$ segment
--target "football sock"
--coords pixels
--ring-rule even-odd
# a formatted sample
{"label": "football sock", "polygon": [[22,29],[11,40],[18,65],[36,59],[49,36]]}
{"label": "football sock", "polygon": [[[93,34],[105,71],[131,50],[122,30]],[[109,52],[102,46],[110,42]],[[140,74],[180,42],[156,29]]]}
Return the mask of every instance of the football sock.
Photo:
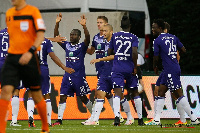
{"label": "football sock", "polygon": [[30,98],[28,98],[27,102],[27,106],[28,118],[31,116],[33,119],[34,107],[35,105],[33,100],[31,96]]}
{"label": "football sock", "polygon": [[180,118],[181,122],[185,123],[186,122],[185,113],[185,112],[180,103],[175,104],[177,105],[177,109],[180,116]]}
{"label": "football sock", "polygon": [[157,103],[155,112],[154,116],[155,115],[154,119],[155,121],[159,121],[160,123],[160,116],[164,106],[165,101],[165,97],[158,97],[157,99]]}
{"label": "football sock", "polygon": [[157,96],[155,96],[154,105],[154,116],[155,118],[155,114],[157,103],[157,98],[158,100]]}
{"label": "football sock", "polygon": [[140,120],[142,117],[142,102],[140,96],[136,96],[132,99],[134,99],[135,106],[137,111],[138,117]]}
{"label": "football sock", "polygon": [[59,103],[58,110],[58,119],[62,119],[61,120],[63,119],[63,114],[65,110],[66,106],[66,102],[62,103]]}
{"label": "football sock", "polygon": [[13,96],[12,99],[11,103],[12,109],[12,121],[13,123],[17,123],[17,118],[19,110],[19,96]]}
{"label": "football sock", "polygon": [[195,121],[197,118],[194,114],[190,107],[190,106],[187,100],[184,96],[180,97],[179,97],[176,102],[181,104],[183,109],[184,109],[184,110],[188,115],[192,121]]}
{"label": "football sock", "polygon": [[115,96],[113,99],[113,103],[114,113],[115,117],[119,117],[120,113],[120,97],[119,96]]}
{"label": "football sock", "polygon": [[47,116],[48,124],[51,124],[51,117],[52,111],[51,100],[49,99],[44,100],[46,101],[47,109]]}
{"label": "football sock", "polygon": [[132,120],[133,118],[130,111],[130,107],[129,103],[126,98],[125,98],[121,100],[121,103],[123,107],[124,111],[125,112],[127,116],[127,120]]}
{"label": "football sock", "polygon": [[46,103],[44,99],[43,99],[37,104],[36,105],[36,106],[38,113],[40,116],[42,123],[42,130],[49,131],[49,126],[47,122],[47,108]]}
{"label": "football sock", "polygon": [[87,108],[92,115],[92,107],[93,107],[92,103],[88,98],[88,101],[86,105]]}
{"label": "football sock", "polygon": [[95,112],[95,110],[96,98],[95,100],[92,107],[92,111],[91,115],[89,119],[91,121],[93,121],[94,116]]}
{"label": "football sock", "polygon": [[100,114],[103,107],[104,99],[97,99],[96,101],[95,108],[95,112],[93,121],[96,121],[96,123],[99,119]]}
{"label": "football sock", "polygon": [[0,109],[1,107],[0,112],[0,133],[5,133],[6,131],[6,127],[7,121],[8,113],[9,109],[8,111],[9,107],[8,109],[9,103],[11,101],[7,101],[3,99],[0,99]]}

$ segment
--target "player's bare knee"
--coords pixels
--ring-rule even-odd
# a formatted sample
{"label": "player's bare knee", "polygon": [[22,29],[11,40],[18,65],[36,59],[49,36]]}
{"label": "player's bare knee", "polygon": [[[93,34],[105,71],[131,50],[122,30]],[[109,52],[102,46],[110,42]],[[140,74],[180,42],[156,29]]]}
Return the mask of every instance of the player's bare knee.
{"label": "player's bare knee", "polygon": [[60,103],[62,103],[66,102],[67,96],[65,95],[60,95]]}

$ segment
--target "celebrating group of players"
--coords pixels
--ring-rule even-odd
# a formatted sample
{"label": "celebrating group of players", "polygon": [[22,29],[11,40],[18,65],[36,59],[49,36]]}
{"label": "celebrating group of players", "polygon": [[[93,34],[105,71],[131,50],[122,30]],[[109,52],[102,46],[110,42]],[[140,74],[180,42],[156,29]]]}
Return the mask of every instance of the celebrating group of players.
{"label": "celebrating group of players", "polygon": [[[12,16],[13,10],[16,10],[14,6],[8,14],[7,12],[6,20],[8,28],[1,30],[1,36],[2,44],[0,60],[2,71],[1,77],[2,81],[2,94],[9,94],[4,90],[9,89],[10,85],[17,89],[20,78],[23,82],[25,87],[30,89],[30,93],[27,106],[29,122],[29,127],[34,127],[33,117],[34,103],[35,102],[43,123],[42,128],[42,132],[49,132],[46,122],[50,126],[61,125],[66,105],[66,99],[76,94],[86,106],[91,114],[91,117],[87,120],[81,123],[84,125],[99,125],[99,116],[103,107],[104,99],[106,97],[110,104],[115,115],[114,126],[118,126],[125,120],[121,117],[120,110],[120,103],[121,103],[127,116],[127,120],[125,125],[131,125],[134,123],[134,119],[131,114],[129,103],[123,95],[125,84],[130,92],[130,96],[134,101],[138,118],[138,125],[144,125],[142,114],[142,101],[139,95],[138,88],[137,65],[138,54],[137,49],[139,41],[137,36],[130,33],[130,27],[131,27],[129,18],[125,15],[122,17],[121,24],[122,31],[114,33],[112,25],[108,24],[108,19],[104,16],[97,16],[97,25],[100,32],[93,37],[92,45],[89,49],[90,39],[90,35],[86,25],[86,18],[83,14],[78,22],[83,26],[85,37],[84,41],[80,43],[81,33],[80,29],[73,29],[70,34],[70,42],[66,42],[65,38],[59,36],[59,24],[62,18],[62,14],[57,15],[55,28],[54,31],[54,38],[46,38],[42,37],[44,41],[36,40],[42,49],[38,51],[35,45],[28,46],[26,50],[21,53],[14,48],[12,43],[15,41],[12,34],[13,30],[10,22],[15,21],[17,26],[17,20],[21,20],[20,27],[21,31],[26,32],[28,29],[26,20],[30,20],[33,19],[26,15],[22,16]],[[188,114],[191,120],[191,124],[199,124],[198,119],[192,111],[187,100],[182,93],[180,78],[180,67],[177,58],[177,51],[179,50],[185,52],[185,49],[183,45],[176,36],[164,32],[165,26],[165,22],[161,19],[156,19],[152,25],[152,33],[157,37],[154,41],[154,69],[157,74],[158,55],[162,56],[163,70],[158,82],[159,89],[157,97],[155,99],[155,116],[151,121],[144,123],[147,125],[160,125],[160,117],[164,104],[165,93],[169,89],[173,94],[184,115],[183,109]],[[49,93],[51,93],[51,87],[47,59],[48,54],[56,64],[66,71],[63,78],[60,90],[60,99],[58,109],[58,119],[55,123],[51,123],[51,116],[52,108]],[[14,60],[19,62],[19,73],[22,73],[28,65],[28,69],[32,69],[28,59],[29,57],[29,53],[31,53],[30,62],[38,62],[31,58],[36,52],[38,53],[41,74],[40,78],[34,79],[30,84],[29,80],[25,79],[26,75],[21,74],[14,83],[10,83],[13,79],[9,77],[11,72],[17,72],[12,67],[13,71],[9,72],[9,67],[13,65],[12,62],[13,55],[23,54],[21,55]],[[86,53],[91,54],[96,53],[96,59],[91,60],[90,64],[95,64],[98,78],[97,90],[95,92],[95,99],[94,104],[85,96],[91,92],[86,80],[84,61],[85,55]],[[12,108],[13,106],[11,126],[21,126],[17,123],[17,119],[19,104],[19,100],[18,93],[13,93]],[[63,49],[66,53],[66,65],[64,65],[54,53],[51,40],[57,42]],[[3,120],[7,116],[1,115],[6,112],[7,96],[6,98],[1,96],[0,106],[6,107],[0,113],[0,130],[5,131],[5,122]],[[37,32],[40,33],[45,29],[41,21],[41,16],[37,14],[39,18],[35,24]],[[46,103],[41,103],[41,96],[37,100],[36,95],[40,87]],[[19,10],[26,10],[28,5],[32,9],[33,7],[25,3],[24,8]],[[184,119],[181,119],[182,124],[186,122]],[[112,95],[111,90],[114,89],[114,96]],[[40,109],[40,106],[46,107],[46,109]],[[9,36],[11,32],[11,39],[8,41]],[[24,73],[29,73],[29,71],[24,71]],[[41,81],[41,85],[37,84]],[[35,85],[33,82],[37,82]]]}

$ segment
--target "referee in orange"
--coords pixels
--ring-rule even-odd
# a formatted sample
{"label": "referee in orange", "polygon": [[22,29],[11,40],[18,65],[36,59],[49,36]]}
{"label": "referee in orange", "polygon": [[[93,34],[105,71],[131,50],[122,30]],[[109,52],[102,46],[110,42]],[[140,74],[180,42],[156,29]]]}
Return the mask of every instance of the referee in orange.
{"label": "referee in orange", "polygon": [[8,111],[8,107],[14,88],[18,85],[21,78],[26,88],[30,88],[33,99],[35,103],[42,122],[42,129],[41,133],[48,133],[49,131],[47,120],[46,102],[44,100],[40,88],[40,72],[38,59],[36,51],[40,50],[40,45],[44,39],[45,26],[39,10],[35,7],[27,4],[25,0],[11,0],[13,7],[9,9],[6,13],[6,22],[8,29],[9,37],[9,41],[10,45],[8,51],[8,55],[2,69],[2,80],[1,85],[2,89],[0,99],[0,133],[5,133],[6,131],[7,115]]}

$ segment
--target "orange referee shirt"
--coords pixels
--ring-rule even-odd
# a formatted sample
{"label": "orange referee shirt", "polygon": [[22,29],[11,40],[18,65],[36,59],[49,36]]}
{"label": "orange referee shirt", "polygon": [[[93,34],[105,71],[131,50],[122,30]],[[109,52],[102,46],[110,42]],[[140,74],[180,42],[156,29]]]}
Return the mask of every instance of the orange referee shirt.
{"label": "orange referee shirt", "polygon": [[[15,7],[9,9],[6,13],[6,23],[8,28],[9,38],[9,46],[8,53],[13,54],[21,54],[25,53],[30,49],[34,42],[36,38],[36,35],[37,31],[45,31],[45,25],[40,13],[40,11],[35,7],[30,5],[26,5],[23,9],[17,11]],[[36,50],[40,50],[40,46],[39,48]]]}

